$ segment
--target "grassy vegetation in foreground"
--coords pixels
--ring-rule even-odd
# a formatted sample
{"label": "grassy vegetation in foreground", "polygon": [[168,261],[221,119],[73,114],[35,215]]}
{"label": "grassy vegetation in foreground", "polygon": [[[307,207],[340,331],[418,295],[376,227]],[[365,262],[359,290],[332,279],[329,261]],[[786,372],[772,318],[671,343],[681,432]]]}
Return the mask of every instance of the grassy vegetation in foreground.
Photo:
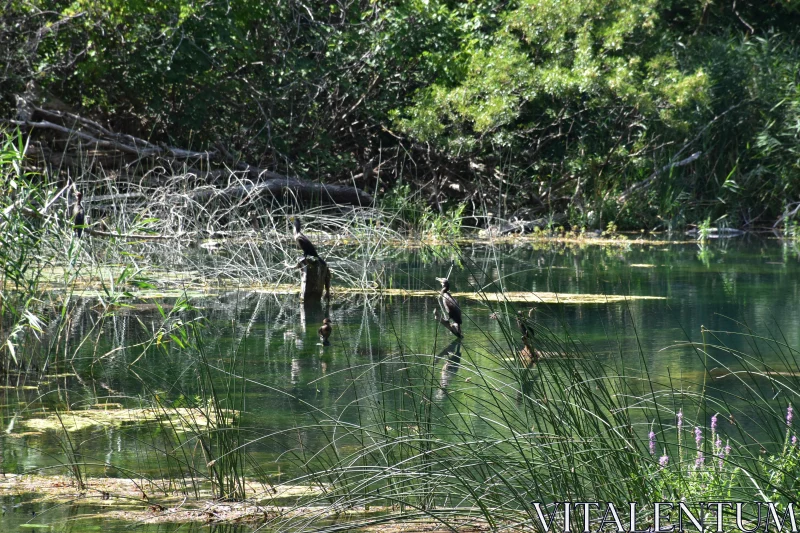
{"label": "grassy vegetation in foreground", "polygon": [[[225,483],[243,490],[235,503],[225,503],[214,476],[201,475],[202,466],[180,457],[174,445],[150,451],[146,456],[181,464],[193,474],[149,481],[131,472],[117,472],[123,479],[99,479],[85,474],[79,479],[11,476],[0,482],[0,491],[36,493],[44,501],[64,501],[78,492],[103,500],[111,518],[155,521],[198,521],[209,498],[216,520],[255,520],[281,530],[327,530],[334,516],[350,528],[420,520],[446,530],[473,528],[492,530],[538,527],[534,502],[579,501],[613,502],[621,509],[629,502],[766,501],[784,505],[798,498],[799,451],[793,407],[800,377],[797,352],[782,343],[745,332],[753,351],[737,352],[726,347],[730,333],[703,331],[704,342],[686,345],[712,369],[722,366],[730,373],[715,379],[708,373],[674,387],[667,376],[637,375],[534,323],[538,349],[570,356],[542,359],[534,366],[518,361],[513,343],[497,350],[509,356],[486,368],[467,345],[450,344],[437,354],[394,353],[377,363],[364,363],[343,372],[395,377],[374,382],[353,379],[351,401],[326,408],[311,407],[315,423],[302,425],[303,433],[326,435],[328,444],[317,450],[299,444],[284,455],[304,474],[278,482],[246,460],[249,443],[293,433],[301,427],[253,435],[257,429],[228,424],[182,430],[182,423],[171,423],[185,435],[174,444],[205,438],[210,464],[242,452],[245,462],[219,475],[232,476]],[[263,386],[241,376],[235,368],[219,369],[198,358],[199,368],[233,384],[245,379],[254,389]],[[758,355],[771,351],[782,355],[782,369],[772,368]],[[180,420],[195,416],[185,409],[164,407],[170,416]],[[216,432],[236,435],[236,439],[214,443]],[[232,396],[219,393],[208,400],[225,405]],[[92,466],[85,457],[72,466],[84,470]],[[744,399],[732,391],[732,381],[744,388]],[[114,506],[117,497],[125,501],[125,510]],[[190,343],[184,357],[198,354]],[[786,391],[774,399],[775,390]]]}

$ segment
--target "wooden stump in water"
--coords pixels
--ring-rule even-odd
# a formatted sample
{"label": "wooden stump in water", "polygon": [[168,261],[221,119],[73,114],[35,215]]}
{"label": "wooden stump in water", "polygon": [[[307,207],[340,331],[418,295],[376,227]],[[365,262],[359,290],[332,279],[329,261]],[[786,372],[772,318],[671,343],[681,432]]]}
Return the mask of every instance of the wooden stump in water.
{"label": "wooden stump in water", "polygon": [[463,338],[463,334],[459,330],[448,318],[444,316],[440,317],[438,311],[434,309],[434,319],[445,327],[455,336],[459,339]]}
{"label": "wooden stump in water", "polygon": [[326,263],[316,258],[311,257],[300,260],[297,265],[301,268],[301,301],[311,301],[318,300],[322,297],[324,291],[326,300],[330,298],[330,290],[331,276],[330,271]]}

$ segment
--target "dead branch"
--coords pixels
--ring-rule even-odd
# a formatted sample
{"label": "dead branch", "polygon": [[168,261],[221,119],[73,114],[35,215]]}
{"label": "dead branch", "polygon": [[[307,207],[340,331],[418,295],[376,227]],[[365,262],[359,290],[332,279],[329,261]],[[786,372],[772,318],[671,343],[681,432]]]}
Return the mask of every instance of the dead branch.
{"label": "dead branch", "polygon": [[[793,218],[800,210],[800,202],[793,202],[786,206],[784,214],[780,216],[772,226],[774,228],[778,227],[785,220]],[[791,211],[788,209],[793,208]]]}
{"label": "dead branch", "polygon": [[94,229],[88,227],[83,230],[90,235],[98,237],[115,238],[120,239],[133,240],[161,241],[178,239],[183,236],[179,234],[166,236],[167,235],[147,234],[124,234],[116,233]]}
{"label": "dead branch", "polygon": [[659,169],[654,172],[646,179],[636,183],[629,187],[619,196],[618,201],[620,203],[624,203],[629,196],[636,192],[644,190],[650,187],[656,178],[663,173],[674,168],[687,165],[699,159],[702,154],[703,153],[698,151],[692,154],[688,157],[682,160],[668,164]]}
{"label": "dead branch", "polygon": [[656,178],[662,173],[675,167],[686,165],[698,159],[702,154],[702,152],[696,152],[684,159],[676,162],[675,161],[680,155],[698,140],[712,125],[732,111],[743,105],[750,103],[752,100],[743,100],[716,116],[705,125],[697,134],[694,138],[684,144],[684,145],[674,156],[672,162],[657,170],[646,179],[634,184],[627,189],[618,197],[617,202],[624,205],[633,193],[645,190],[651,186]]}
{"label": "dead branch", "polygon": [[[197,158],[211,159],[217,154],[214,152],[197,152],[171,147],[161,147],[140,139],[130,136],[133,146],[114,139],[118,135],[105,139],[85,133],[81,131],[54,123],[46,120],[35,121],[27,120],[9,120],[7,122],[20,126],[54,130],[65,134],[69,137],[76,137],[92,144],[96,147],[108,148],[143,157],[171,157],[176,159]],[[68,113],[58,112],[68,116]],[[136,146],[138,144],[144,145],[142,147]]]}
{"label": "dead branch", "polygon": [[[277,197],[288,193],[301,200],[340,203],[361,206],[370,205],[373,200],[371,195],[352,186],[330,185],[293,178],[251,165],[238,159],[225,147],[218,145],[216,150],[194,151],[154,143],[131,135],[114,132],[95,121],[70,112],[39,107],[31,104],[33,115],[28,118],[6,121],[15,125],[52,131],[63,134],[67,140],[78,139],[96,148],[103,148],[136,156],[136,161],[146,158],[152,158],[183,161],[195,159],[210,163],[220,159],[229,161],[235,170],[204,170],[205,176],[214,176],[243,174],[254,183],[241,183],[222,189],[211,188],[198,190],[188,195],[191,200],[204,204],[212,199],[237,200],[246,197],[254,198],[267,194]],[[105,195],[102,200],[113,200],[134,197],[135,193],[123,195]],[[186,198],[181,194],[175,194],[174,198]]]}

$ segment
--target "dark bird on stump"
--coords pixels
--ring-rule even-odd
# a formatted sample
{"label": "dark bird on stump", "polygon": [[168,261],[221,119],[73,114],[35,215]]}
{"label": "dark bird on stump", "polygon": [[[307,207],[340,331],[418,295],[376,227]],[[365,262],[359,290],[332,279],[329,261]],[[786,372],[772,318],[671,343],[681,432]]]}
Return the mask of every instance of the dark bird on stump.
{"label": "dark bird on stump", "polygon": [[316,257],[323,265],[325,262],[318,254],[313,244],[301,231],[301,224],[299,219],[295,218],[294,221],[294,238],[298,246],[302,250],[305,259],[309,256]]}
{"label": "dark bird on stump", "polygon": [[82,193],[79,191],[75,193],[75,203],[72,212],[72,220],[75,234],[80,238],[82,235],[85,223],[85,212],[82,203]]}
{"label": "dark bird on stump", "polygon": [[516,322],[521,332],[523,340],[527,338],[528,334],[528,329],[524,321],[522,311],[518,311],[517,314]]}
{"label": "dark bird on stump", "polygon": [[323,346],[330,345],[329,338],[332,332],[332,322],[328,317],[324,318],[322,326],[318,330],[318,335],[322,342]]}
{"label": "dark bird on stump", "polygon": [[440,300],[449,318],[455,325],[454,327],[458,333],[459,337],[462,336],[461,328],[462,320],[462,316],[461,311],[456,299],[450,294],[450,285],[447,278],[436,278],[442,285]]}

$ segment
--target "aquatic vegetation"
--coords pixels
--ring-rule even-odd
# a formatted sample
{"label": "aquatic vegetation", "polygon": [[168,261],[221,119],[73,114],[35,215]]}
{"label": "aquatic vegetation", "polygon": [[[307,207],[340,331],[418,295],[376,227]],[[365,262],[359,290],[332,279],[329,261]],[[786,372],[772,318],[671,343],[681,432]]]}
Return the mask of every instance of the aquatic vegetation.
{"label": "aquatic vegetation", "polygon": [[319,494],[324,488],[305,485],[276,484],[265,490],[262,484],[248,482],[248,493],[252,496],[248,502],[223,502],[214,499],[208,491],[202,491],[202,499],[188,501],[181,491],[164,491],[171,481],[162,479],[132,479],[108,477],[87,477],[82,488],[77,487],[72,478],[59,475],[7,474],[0,479],[0,496],[31,495],[35,501],[51,505],[73,503],[78,496],[82,503],[98,507],[94,515],[84,516],[83,520],[98,516],[106,520],[121,520],[140,523],[162,523],[209,522],[209,515],[214,517],[214,521],[225,522],[244,521],[261,522],[277,515],[286,515],[290,510],[282,504]]}
{"label": "aquatic vegetation", "polygon": [[657,296],[629,295],[577,294],[545,292],[530,292],[510,291],[501,293],[456,293],[457,295],[469,298],[491,302],[539,303],[568,304],[592,304],[615,303],[638,300],[665,300],[665,297]]}
{"label": "aquatic vegetation", "polygon": [[[124,408],[120,405],[100,404],[94,409],[74,410],[42,417],[26,418],[20,422],[18,428],[25,431],[25,436],[31,436],[31,431],[41,433],[62,430],[68,432],[76,432],[92,428],[117,427],[158,423],[163,424],[167,423],[177,431],[188,431],[213,425],[230,425],[237,413],[230,410],[221,412],[223,418],[218,421],[215,417],[220,413],[200,408],[177,407],[163,408]],[[14,431],[7,435],[14,436]]]}
{"label": "aquatic vegetation", "polygon": [[37,314],[38,303],[36,289],[42,266],[40,256],[45,248],[40,229],[41,219],[46,217],[47,205],[52,204],[52,196],[36,184],[36,174],[23,169],[23,159],[27,147],[20,133],[13,135],[0,129],[0,361],[4,362],[10,358],[16,365],[22,360],[18,355],[18,348],[28,336],[38,336],[42,331],[43,325]]}
{"label": "aquatic vegetation", "polygon": [[705,220],[698,224],[697,229],[697,240],[701,242],[707,241],[710,237],[713,229],[710,218],[705,219]]}

